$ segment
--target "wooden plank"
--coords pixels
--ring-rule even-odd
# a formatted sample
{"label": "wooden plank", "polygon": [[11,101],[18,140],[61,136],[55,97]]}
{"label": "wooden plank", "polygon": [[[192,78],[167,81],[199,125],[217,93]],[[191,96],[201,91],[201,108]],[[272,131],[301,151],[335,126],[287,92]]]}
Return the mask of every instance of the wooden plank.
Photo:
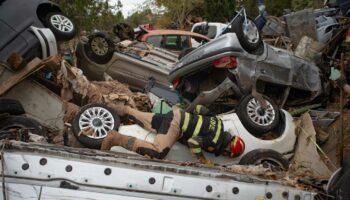
{"label": "wooden plank", "polygon": [[14,86],[26,78],[35,71],[43,67],[45,65],[39,65],[42,63],[41,59],[37,58],[35,58],[30,62],[20,71],[19,71],[12,76],[0,86],[0,95],[2,95]]}

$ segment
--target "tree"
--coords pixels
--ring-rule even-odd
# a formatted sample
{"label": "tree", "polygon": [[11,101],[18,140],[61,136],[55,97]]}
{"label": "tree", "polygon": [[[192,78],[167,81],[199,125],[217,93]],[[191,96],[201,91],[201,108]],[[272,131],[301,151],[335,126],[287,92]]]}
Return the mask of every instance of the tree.
{"label": "tree", "polygon": [[122,5],[120,1],[118,0],[117,4],[111,6],[110,0],[73,0],[75,1],[67,0],[52,0],[59,4],[62,9],[63,9],[64,13],[71,17],[76,24],[79,29],[84,30],[90,31],[95,29],[108,31],[112,31],[113,25],[123,20],[123,16],[121,12]]}
{"label": "tree", "polygon": [[125,20],[131,27],[137,27],[138,25],[145,24],[155,24],[157,19],[157,15],[153,13],[152,12],[149,8],[143,10],[139,10],[135,12],[131,15]]}
{"label": "tree", "polygon": [[[172,22],[173,22],[178,25],[178,28],[183,29],[185,25],[187,17],[188,17],[193,13],[201,13],[202,15],[204,0],[190,0],[192,1],[184,0],[154,0],[155,4],[159,7],[164,7],[165,9],[163,16],[170,21],[168,21],[168,25]],[[162,24],[163,26],[166,24]]]}
{"label": "tree", "polygon": [[233,13],[235,9],[235,1],[233,0],[223,0],[219,1],[215,0],[204,0],[204,8],[205,18],[207,21],[214,22],[222,22],[224,23],[230,21],[230,19],[233,15]]}
{"label": "tree", "polygon": [[[273,0],[265,0],[266,12],[267,10],[268,15],[279,16],[280,16],[283,14],[283,10],[286,9],[290,9],[291,7],[291,1],[289,0],[277,0],[279,1]],[[253,18],[254,18],[259,15],[258,6],[258,0],[244,0],[239,4],[244,5],[247,11],[247,14]]]}
{"label": "tree", "polygon": [[293,10],[301,10],[307,8],[318,8],[322,5],[323,1],[321,0],[292,0],[291,3]]}

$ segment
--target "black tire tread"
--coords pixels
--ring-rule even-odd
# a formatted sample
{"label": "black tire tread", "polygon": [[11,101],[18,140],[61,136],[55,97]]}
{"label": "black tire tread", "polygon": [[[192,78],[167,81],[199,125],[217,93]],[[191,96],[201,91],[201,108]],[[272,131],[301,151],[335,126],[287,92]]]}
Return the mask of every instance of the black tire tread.
{"label": "black tire tread", "polygon": [[11,115],[20,115],[25,113],[25,111],[22,105],[18,100],[6,98],[0,98],[0,114],[3,113],[7,113]]}
{"label": "black tire tread", "polygon": [[239,162],[240,165],[255,165],[257,160],[265,157],[266,158],[272,158],[279,161],[285,170],[286,169],[287,169],[289,165],[289,162],[285,159],[283,158],[282,154],[279,153],[273,150],[267,149],[256,149],[254,150],[249,152],[243,156]]}
{"label": "black tire tread", "polygon": [[45,137],[47,137],[47,129],[38,122],[35,120],[31,118],[23,116],[8,116],[0,121],[0,130],[9,130],[9,128],[14,127],[32,128],[31,133]]}

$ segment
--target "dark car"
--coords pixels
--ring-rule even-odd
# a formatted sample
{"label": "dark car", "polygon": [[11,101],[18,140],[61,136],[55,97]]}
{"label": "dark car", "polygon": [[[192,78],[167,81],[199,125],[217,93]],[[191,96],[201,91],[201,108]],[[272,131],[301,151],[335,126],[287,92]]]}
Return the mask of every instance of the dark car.
{"label": "dark car", "polygon": [[6,61],[12,53],[18,53],[28,60],[36,56],[44,58],[57,53],[57,49],[56,40],[68,40],[74,37],[76,29],[72,21],[64,15],[58,5],[46,0],[0,0],[0,61]]}

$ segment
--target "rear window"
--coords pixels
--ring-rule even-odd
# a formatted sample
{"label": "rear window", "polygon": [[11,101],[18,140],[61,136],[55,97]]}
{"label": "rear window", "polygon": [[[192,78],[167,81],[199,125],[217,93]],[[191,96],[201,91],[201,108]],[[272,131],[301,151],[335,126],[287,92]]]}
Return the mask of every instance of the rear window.
{"label": "rear window", "polygon": [[181,50],[189,47],[189,43],[188,38],[187,36],[167,35],[165,36],[164,37],[164,41],[162,47],[168,49],[172,50],[176,50],[181,51]]}

